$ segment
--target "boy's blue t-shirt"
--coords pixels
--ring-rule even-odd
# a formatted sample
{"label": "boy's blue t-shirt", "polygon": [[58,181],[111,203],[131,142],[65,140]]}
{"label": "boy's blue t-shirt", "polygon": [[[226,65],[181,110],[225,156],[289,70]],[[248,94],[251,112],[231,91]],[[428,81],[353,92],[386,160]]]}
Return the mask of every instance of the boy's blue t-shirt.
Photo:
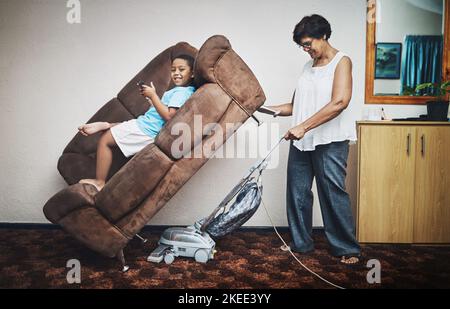
{"label": "boy's blue t-shirt", "polygon": [[[165,121],[159,114],[154,106],[151,106],[149,110],[145,114],[138,117],[137,120],[137,124],[141,131],[153,138],[155,138],[164,125]],[[195,91],[195,89],[193,86],[189,86],[185,87],[177,86],[170,90],[165,92],[161,98],[161,102],[165,105],[169,107],[180,108],[188,99]]]}

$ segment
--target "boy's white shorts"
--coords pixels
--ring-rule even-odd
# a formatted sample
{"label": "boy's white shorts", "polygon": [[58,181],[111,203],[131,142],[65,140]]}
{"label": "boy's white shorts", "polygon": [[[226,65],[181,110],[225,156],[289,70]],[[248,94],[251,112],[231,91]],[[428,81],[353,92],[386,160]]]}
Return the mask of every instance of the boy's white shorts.
{"label": "boy's white shorts", "polygon": [[122,152],[127,158],[135,154],[141,150],[146,146],[154,142],[154,138],[150,137],[140,130],[137,124],[137,119],[131,119],[133,120],[126,121],[114,126],[115,127],[110,128],[111,133],[116,143]]}

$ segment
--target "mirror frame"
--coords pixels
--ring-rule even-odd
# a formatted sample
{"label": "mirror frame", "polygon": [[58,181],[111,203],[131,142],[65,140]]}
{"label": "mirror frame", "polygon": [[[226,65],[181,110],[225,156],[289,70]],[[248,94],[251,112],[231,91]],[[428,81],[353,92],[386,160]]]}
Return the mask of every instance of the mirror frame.
{"label": "mirror frame", "polygon": [[[374,95],[375,58],[376,34],[376,17],[369,18],[372,16],[376,16],[376,0],[367,0],[367,13],[366,46],[366,68],[365,91],[365,104],[404,104],[413,105],[426,104],[426,102],[435,99],[435,97],[429,96],[378,96]],[[444,36],[443,61],[443,80],[450,80],[450,0],[445,0],[444,17]]]}

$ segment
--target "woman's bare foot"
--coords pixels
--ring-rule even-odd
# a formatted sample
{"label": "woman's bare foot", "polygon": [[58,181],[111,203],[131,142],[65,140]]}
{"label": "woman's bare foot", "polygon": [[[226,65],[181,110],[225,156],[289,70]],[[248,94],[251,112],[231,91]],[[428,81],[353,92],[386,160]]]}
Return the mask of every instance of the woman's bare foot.
{"label": "woman's bare foot", "polygon": [[84,184],[89,184],[93,185],[98,189],[96,190],[101,191],[103,188],[105,184],[105,182],[101,180],[95,179],[83,179],[78,182]]}
{"label": "woman's bare foot", "polygon": [[110,124],[107,122],[95,122],[93,123],[85,124],[77,128],[82,135],[87,136],[94,134],[100,131],[106,130],[110,128]]}
{"label": "woman's bare foot", "polygon": [[350,265],[354,265],[359,263],[360,262],[360,258],[356,256],[342,256],[341,260],[339,261],[343,264]]}
{"label": "woman's bare foot", "polygon": [[279,248],[283,251],[290,251],[291,250],[290,246],[283,244],[285,245],[283,245]]}

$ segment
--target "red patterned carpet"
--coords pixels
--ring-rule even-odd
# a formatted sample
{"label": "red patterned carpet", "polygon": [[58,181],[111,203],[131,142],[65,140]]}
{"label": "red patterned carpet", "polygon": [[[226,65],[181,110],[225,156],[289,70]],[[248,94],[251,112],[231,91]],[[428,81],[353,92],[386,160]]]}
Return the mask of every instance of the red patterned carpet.
{"label": "red patterned carpet", "polygon": [[[196,263],[193,259],[178,258],[170,265],[148,263],[145,257],[155,248],[160,232],[143,232],[149,241],[144,245],[135,238],[124,251],[131,269],[125,274],[119,271],[119,265],[116,260],[102,257],[84,247],[61,230],[55,229],[15,229],[1,228],[0,233],[0,288],[193,288],[332,288],[306,271],[286,252],[279,250],[281,244],[275,233],[268,231],[249,231],[243,230],[234,233],[217,242],[217,252],[214,259],[205,264]],[[378,245],[363,245],[363,252],[365,259],[378,259],[381,263],[381,284],[368,284],[366,278],[367,268],[352,269],[338,263],[338,259],[330,256],[327,250],[328,246],[322,231],[315,231],[316,250],[312,254],[298,256],[302,262],[313,270],[332,282],[347,288],[450,288],[450,247],[440,246]],[[81,264],[81,284],[68,284],[66,278],[67,273],[66,262],[70,259],[78,259]],[[288,233],[283,233],[284,238],[289,239]]]}

